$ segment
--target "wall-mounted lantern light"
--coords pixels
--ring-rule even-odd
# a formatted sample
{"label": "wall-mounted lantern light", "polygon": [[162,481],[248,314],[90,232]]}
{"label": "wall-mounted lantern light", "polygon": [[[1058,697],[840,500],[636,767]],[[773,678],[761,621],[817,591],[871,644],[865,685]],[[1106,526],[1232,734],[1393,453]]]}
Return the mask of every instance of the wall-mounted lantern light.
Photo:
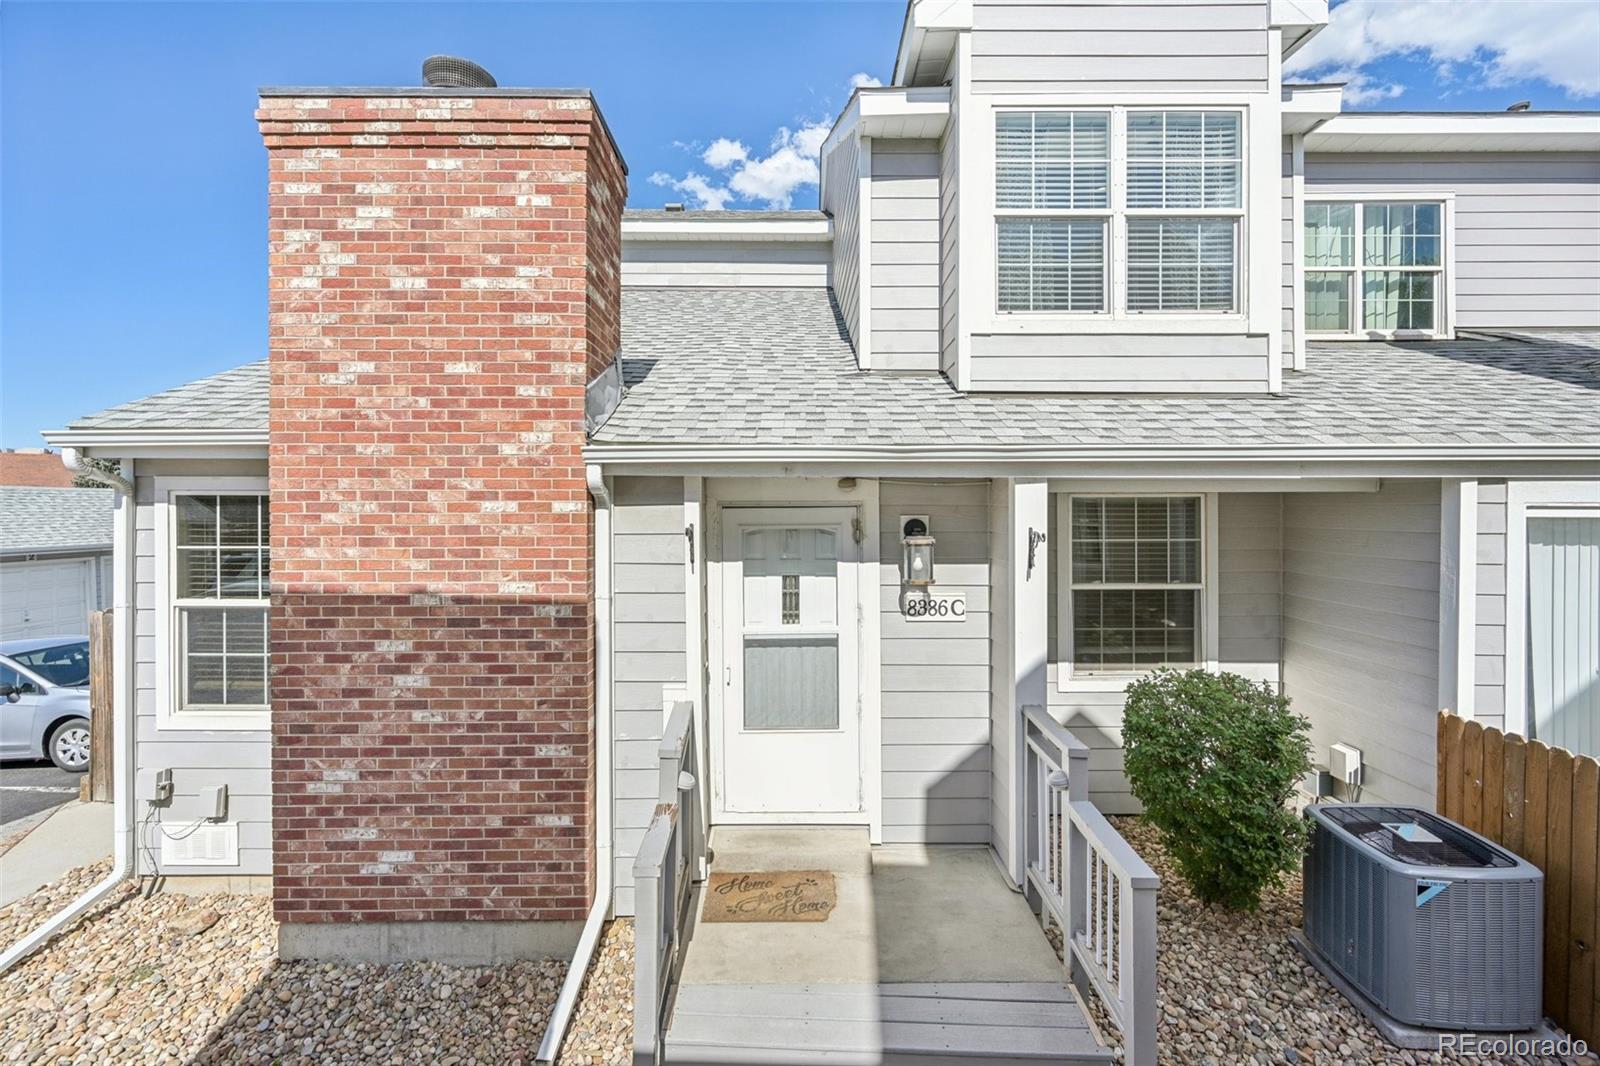
{"label": "wall-mounted lantern light", "polygon": [[919,518],[911,518],[904,523],[902,534],[903,556],[903,580],[906,585],[924,586],[933,584],[933,571],[935,538],[929,535],[926,522]]}

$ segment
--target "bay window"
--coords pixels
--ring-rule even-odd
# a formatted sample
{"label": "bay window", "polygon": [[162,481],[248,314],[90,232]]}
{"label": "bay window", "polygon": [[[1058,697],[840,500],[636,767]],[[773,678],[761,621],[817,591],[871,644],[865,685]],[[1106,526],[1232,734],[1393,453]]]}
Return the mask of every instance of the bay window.
{"label": "bay window", "polygon": [[263,494],[184,494],[171,495],[172,559],[170,577],[172,644],[176,660],[176,711],[205,713],[262,712],[269,706],[267,627],[270,567],[268,501]]}
{"label": "bay window", "polygon": [[1444,204],[1435,201],[1313,200],[1305,204],[1304,243],[1304,286],[1305,318],[1307,333],[1353,336],[1373,334],[1431,334],[1441,332],[1444,247]]}
{"label": "bay window", "polygon": [[[1117,317],[1155,313],[1237,313],[1243,220],[1243,119],[1239,110],[1148,110],[1117,107],[1104,110],[1001,111],[996,118],[996,189],[997,309],[1001,312],[1074,312]],[[1124,264],[1122,277],[1115,277],[1111,263]]]}

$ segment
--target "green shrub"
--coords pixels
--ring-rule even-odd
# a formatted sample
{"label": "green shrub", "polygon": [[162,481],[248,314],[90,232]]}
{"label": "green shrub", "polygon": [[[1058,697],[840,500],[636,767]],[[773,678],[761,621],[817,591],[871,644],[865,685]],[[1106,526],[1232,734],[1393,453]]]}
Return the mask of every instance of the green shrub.
{"label": "green shrub", "polygon": [[1309,836],[1306,823],[1285,806],[1298,780],[1310,769],[1308,722],[1291,710],[1289,698],[1235,674],[1162,669],[1128,686],[1124,723],[1125,767],[1133,789],[1184,879],[1201,900],[1237,910],[1254,910],[1264,889],[1279,884],[1283,875],[1296,869]]}

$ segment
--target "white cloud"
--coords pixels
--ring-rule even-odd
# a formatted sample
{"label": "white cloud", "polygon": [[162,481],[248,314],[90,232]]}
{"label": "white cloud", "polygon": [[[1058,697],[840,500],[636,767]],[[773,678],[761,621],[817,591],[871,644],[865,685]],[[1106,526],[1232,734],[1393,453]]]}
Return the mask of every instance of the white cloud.
{"label": "white cloud", "polygon": [[[1600,6],[1589,0],[1460,0],[1446,5],[1435,0],[1347,0],[1332,9],[1329,25],[1288,62],[1285,72],[1296,77],[1339,80],[1338,75],[1359,75],[1368,65],[1391,56],[1418,56],[1433,64],[1441,77],[1451,77],[1457,64],[1469,64],[1488,86],[1501,86],[1524,80],[1539,80],[1560,88],[1573,97],[1600,96]],[[1346,99],[1353,103],[1396,97],[1404,87],[1370,82],[1366,78]]]}
{"label": "white cloud", "polygon": [[[722,210],[734,205],[759,206],[769,209],[788,209],[801,189],[818,186],[820,176],[819,159],[822,146],[832,128],[832,119],[804,120],[797,126],[779,126],[764,154],[753,150],[739,139],[723,136],[706,141],[672,142],[676,148],[699,155],[700,161],[714,172],[710,177],[696,170],[679,177],[660,171],[650,175],[649,182],[691,196],[697,209]],[[861,71],[850,78],[852,87],[879,86],[879,80]]]}
{"label": "white cloud", "polygon": [[648,180],[653,184],[669,188],[695,198],[692,207],[704,210],[724,210],[734,195],[728,188],[714,185],[702,175],[692,172],[679,179],[665,172],[658,171],[651,174]]}
{"label": "white cloud", "polygon": [[727,138],[716,138],[703,154],[702,158],[705,163],[719,169],[725,169],[735,163],[742,162],[748,159],[748,149],[739,141]]}
{"label": "white cloud", "polygon": [[865,72],[858,72],[850,77],[850,84],[853,88],[874,87],[881,87],[882,83],[880,79]]}

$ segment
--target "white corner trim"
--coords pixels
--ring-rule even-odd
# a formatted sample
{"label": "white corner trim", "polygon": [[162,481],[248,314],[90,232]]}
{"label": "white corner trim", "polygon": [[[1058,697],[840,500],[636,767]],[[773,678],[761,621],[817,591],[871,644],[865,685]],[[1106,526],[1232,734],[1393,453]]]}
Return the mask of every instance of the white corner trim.
{"label": "white corner trim", "polygon": [[1470,479],[1441,480],[1439,684],[1438,706],[1469,720],[1475,713],[1476,658],[1477,524],[1478,482]]}
{"label": "white corner trim", "polygon": [[1525,651],[1528,639],[1527,526],[1529,512],[1579,510],[1600,512],[1600,481],[1525,481],[1507,481],[1507,500],[1505,568],[1506,572],[1505,697],[1505,731],[1527,736],[1530,723],[1527,668]]}
{"label": "white corner trim", "polygon": [[[156,729],[163,731],[263,731],[271,728],[271,713],[209,714],[177,711],[178,667],[172,595],[174,551],[171,497],[177,493],[268,493],[269,483],[267,477],[196,476],[153,477],[152,505],[154,521],[154,687]],[[268,640],[271,636],[270,609]]]}

